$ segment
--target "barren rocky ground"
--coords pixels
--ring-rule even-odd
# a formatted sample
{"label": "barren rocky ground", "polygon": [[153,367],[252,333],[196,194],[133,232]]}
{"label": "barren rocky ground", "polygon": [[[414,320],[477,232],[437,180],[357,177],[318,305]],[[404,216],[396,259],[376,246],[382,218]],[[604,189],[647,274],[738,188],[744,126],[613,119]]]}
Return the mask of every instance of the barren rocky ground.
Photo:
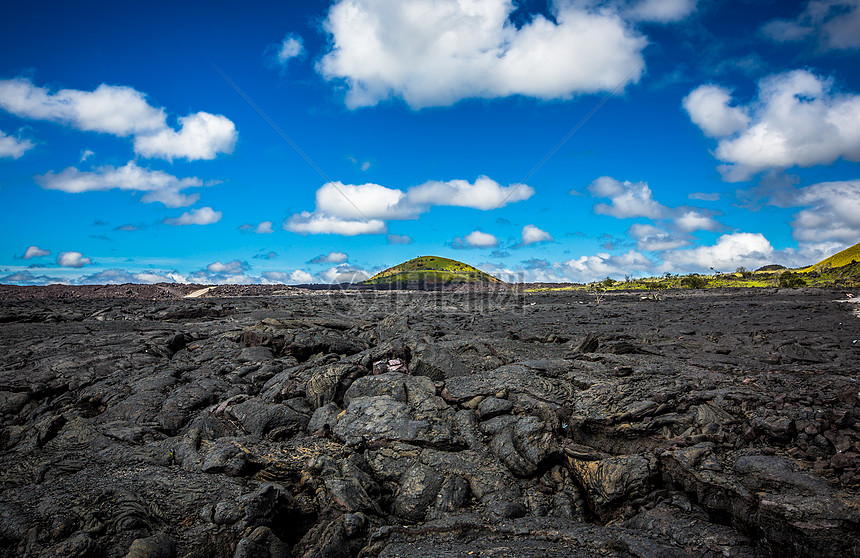
{"label": "barren rocky ground", "polygon": [[250,293],[215,289],[207,299],[176,299],[189,291],[125,286],[105,291],[6,289],[0,309],[0,556],[254,557],[655,556],[860,556],[860,373],[860,319],[843,292],[822,290],[670,291],[651,301],[631,293],[611,293],[599,302],[586,294],[446,293],[312,293],[291,289]]}

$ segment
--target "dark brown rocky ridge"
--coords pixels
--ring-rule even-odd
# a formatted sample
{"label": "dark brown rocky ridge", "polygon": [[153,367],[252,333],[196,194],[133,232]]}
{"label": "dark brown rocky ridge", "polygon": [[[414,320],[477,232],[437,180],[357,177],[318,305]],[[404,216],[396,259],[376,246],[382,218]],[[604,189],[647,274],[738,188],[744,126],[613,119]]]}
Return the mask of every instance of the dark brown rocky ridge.
{"label": "dark brown rocky ridge", "polygon": [[843,292],[820,290],[671,291],[652,301],[630,293],[609,293],[598,305],[588,293],[523,294],[515,291],[394,293],[254,289],[237,287],[212,292],[253,296],[150,300],[188,294],[121,286],[130,291],[102,299],[94,288],[63,299],[63,288],[26,300],[6,300],[0,307],[0,460],[0,556],[264,556],[460,556],[470,553],[498,556],[859,556],[860,428],[860,323]]}

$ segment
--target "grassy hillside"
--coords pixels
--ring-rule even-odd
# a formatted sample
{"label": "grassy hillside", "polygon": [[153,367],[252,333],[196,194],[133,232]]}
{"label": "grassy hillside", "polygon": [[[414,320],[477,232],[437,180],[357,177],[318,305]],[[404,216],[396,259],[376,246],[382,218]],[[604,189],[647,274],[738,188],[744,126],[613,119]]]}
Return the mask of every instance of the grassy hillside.
{"label": "grassy hillside", "polygon": [[854,261],[860,262],[860,242],[835,254],[810,267],[801,271],[810,271],[817,268],[819,269],[828,267],[835,268],[844,266],[851,263]]}
{"label": "grassy hillside", "polygon": [[423,256],[408,261],[387,269],[366,280],[362,284],[373,285],[410,284],[422,283],[431,284],[468,283],[488,282],[493,283],[503,283],[499,279],[464,263],[451,259],[434,256]]}

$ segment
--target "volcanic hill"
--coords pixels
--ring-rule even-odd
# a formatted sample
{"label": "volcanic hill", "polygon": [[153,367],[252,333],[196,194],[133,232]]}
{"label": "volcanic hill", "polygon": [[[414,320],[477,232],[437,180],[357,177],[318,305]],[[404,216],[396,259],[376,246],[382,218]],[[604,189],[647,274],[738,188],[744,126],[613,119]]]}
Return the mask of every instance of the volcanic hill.
{"label": "volcanic hill", "polygon": [[844,266],[856,262],[860,261],[860,243],[857,243],[817,263],[807,269],[818,267],[830,266],[835,268]]}
{"label": "volcanic hill", "polygon": [[503,283],[503,281],[476,268],[455,260],[434,256],[421,256],[387,269],[375,275],[361,284],[367,285],[408,286],[422,285],[427,286],[436,286],[465,283]]}

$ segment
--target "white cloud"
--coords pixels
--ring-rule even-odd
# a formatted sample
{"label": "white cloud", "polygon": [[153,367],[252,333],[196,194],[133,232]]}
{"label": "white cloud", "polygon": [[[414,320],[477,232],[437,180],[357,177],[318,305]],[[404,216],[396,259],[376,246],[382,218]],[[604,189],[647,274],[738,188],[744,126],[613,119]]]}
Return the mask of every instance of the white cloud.
{"label": "white cloud", "polygon": [[766,24],[762,29],[765,35],[777,42],[794,42],[812,38],[818,38],[819,48],[826,50],[839,50],[860,48],[860,0],[810,0],[805,8],[795,20],[777,19]]}
{"label": "white cloud", "polygon": [[498,240],[494,235],[476,230],[462,238],[456,236],[452,243],[452,247],[457,248],[486,248],[498,246]]}
{"label": "white cloud", "polygon": [[95,154],[92,150],[86,149],[82,151],[81,156],[79,162],[83,162],[91,156]]}
{"label": "white cloud", "polygon": [[65,89],[52,93],[48,89],[35,86],[29,79],[18,78],[0,81],[0,108],[23,118],[57,122],[82,130],[112,134],[120,137],[133,136],[136,152],[147,157],[199,159],[213,159],[218,152],[231,153],[237,138],[234,124],[224,116],[200,112],[179,118],[181,128],[178,133],[169,127],[164,109],[151,106],[143,93],[126,86],[99,85],[93,92]]}
{"label": "white cloud", "polygon": [[409,188],[405,191],[371,183],[352,185],[335,182],[326,183],[316,191],[316,208],[314,212],[301,212],[290,217],[283,225],[286,230],[299,233],[355,235],[362,234],[378,234],[387,232],[386,220],[414,219],[434,206],[453,206],[487,210],[530,198],[535,191],[527,185],[514,184],[504,187],[488,177],[480,176],[472,183],[465,180],[431,181]]}
{"label": "white cloud", "polygon": [[[727,180],[740,181],[767,169],[784,169],[795,166],[807,167],[831,163],[840,157],[850,161],[860,161],[860,95],[835,93],[832,80],[821,78],[806,70],[796,70],[767,77],[759,82],[758,99],[747,107],[737,108],[749,116],[749,122],[742,128],[731,133],[716,134],[718,126],[694,110],[690,116],[709,134],[720,135],[715,156],[725,164],[719,168]],[[693,91],[687,100],[696,95],[700,88]]]}
{"label": "white cloud", "polygon": [[412,238],[407,235],[389,234],[387,236],[387,243],[392,245],[401,244],[407,245],[412,243]]}
{"label": "white cloud", "polygon": [[155,157],[170,160],[177,158],[184,158],[190,160],[212,160],[220,153],[232,153],[238,137],[234,123],[225,117],[204,112],[198,113],[179,118],[181,128],[178,132],[166,127],[156,133],[136,136],[134,140],[135,151],[143,156],[151,158]]}
{"label": "white cloud", "polygon": [[299,284],[309,284],[315,282],[314,277],[310,274],[302,270],[295,270],[290,274],[289,278],[289,282]]}
{"label": "white cloud", "polygon": [[348,260],[348,254],[341,252],[334,252],[334,251],[327,254],[320,255],[308,261],[309,264],[330,263],[337,263],[337,264],[345,262]]}
{"label": "white cloud", "polygon": [[246,262],[238,260],[233,260],[225,263],[218,261],[208,264],[206,268],[196,271],[188,276],[188,280],[194,283],[209,284],[256,284],[262,282],[261,278],[249,276],[245,273],[252,267]]}
{"label": "white cloud", "polygon": [[595,213],[608,215],[618,218],[645,217],[655,219],[663,216],[667,209],[652,198],[651,190],[645,182],[632,183],[628,181],[621,182],[611,177],[603,176],[594,181],[588,188],[594,198],[610,198],[611,204],[598,203],[594,207]]}
{"label": "white cloud", "polygon": [[302,270],[296,270],[291,272],[275,271],[266,271],[261,273],[262,282],[268,284],[309,284],[318,282],[312,275]]}
{"label": "white cloud", "polygon": [[627,12],[632,19],[651,22],[664,23],[677,22],[689,16],[696,8],[697,0],[641,0],[631,5]]}
{"label": "white cloud", "polygon": [[93,191],[107,191],[115,188],[122,190],[147,192],[140,200],[146,203],[160,202],[169,207],[184,207],[195,203],[200,196],[181,194],[182,189],[202,186],[203,182],[196,177],[178,178],[162,171],[148,169],[137,166],[133,160],[119,168],[109,166],[98,167],[95,171],[81,171],[70,167],[57,174],[52,172],[35,177],[36,182],[45,189],[58,190],[69,193],[79,193]]}
{"label": "white cloud", "polygon": [[347,185],[340,182],[330,182],[319,188],[316,193],[316,211],[326,215],[346,219],[401,219],[415,217],[416,209],[402,202],[407,195],[400,190],[388,188],[377,184]]}
{"label": "white cloud", "polygon": [[108,269],[101,272],[81,277],[74,282],[77,284],[111,284],[115,285],[129,283],[139,284],[172,283],[183,282],[178,280],[183,278],[174,272],[157,272],[151,271],[135,273],[122,269]]}
{"label": "white cloud", "polygon": [[729,106],[731,99],[731,93],[728,89],[715,85],[703,85],[692,91],[688,96],[683,99],[682,104],[693,122],[703,130],[709,137],[716,137],[730,135],[747,127],[750,119],[743,108]]}
{"label": "white cloud", "polygon": [[683,212],[680,216],[675,219],[675,226],[680,230],[684,232],[692,232],[701,230],[712,231],[721,227],[717,221],[694,210],[688,210]]}
{"label": "white cloud", "polygon": [[285,284],[289,282],[289,274],[285,272],[275,271],[265,271],[261,273],[262,281],[265,284]]}
{"label": "white cloud", "polygon": [[283,40],[279,46],[276,57],[278,61],[281,65],[285,65],[290,59],[297,57],[303,53],[304,49],[301,37],[294,35],[287,35]]}
{"label": "white cloud", "polygon": [[528,225],[524,226],[521,232],[521,241],[518,245],[522,247],[541,242],[547,242],[553,240],[552,236],[547,232],[529,223]]}
{"label": "white cloud", "polygon": [[664,269],[680,269],[686,271],[707,271],[712,268],[718,271],[732,271],[741,266],[751,269],[774,263],[774,249],[768,240],[760,233],[735,232],[721,236],[714,245],[706,246],[699,246],[695,248],[663,253]]}
{"label": "white cloud", "polygon": [[9,158],[16,159],[20,158],[23,154],[34,146],[33,142],[27,139],[22,139],[7,135],[0,129],[0,158]]}
{"label": "white cloud", "polygon": [[355,283],[363,281],[369,278],[370,274],[359,267],[347,264],[342,264],[330,268],[319,273],[317,276],[325,282],[334,284],[337,283]]}
{"label": "white cloud", "polygon": [[684,239],[674,237],[664,230],[652,225],[636,223],[629,228],[628,233],[631,237],[635,238],[637,242],[637,249],[643,251],[660,251],[673,250],[688,245],[688,241]]}
{"label": "white cloud", "polygon": [[206,225],[216,223],[222,218],[222,211],[215,211],[210,207],[203,207],[201,208],[192,210],[183,214],[177,218],[168,218],[164,220],[165,224],[176,226],[195,225]]}
{"label": "white cloud", "polygon": [[293,215],[283,223],[283,228],[288,231],[303,234],[336,234],[346,236],[352,236],[364,234],[383,234],[387,232],[387,225],[382,221],[377,219],[363,220],[349,220],[305,211],[298,214]]}
{"label": "white cloud", "polygon": [[30,245],[26,250],[21,259],[30,259],[38,257],[43,257],[49,255],[50,251],[39,247],[34,245]]}
{"label": "white cloud", "polygon": [[226,263],[223,263],[219,261],[213,262],[206,266],[206,270],[211,273],[223,273],[232,274],[243,273],[251,267],[245,262],[238,260],[234,260]]}
{"label": "white cloud", "polygon": [[853,244],[860,240],[860,179],[846,181],[821,183],[799,189],[795,196],[794,205],[805,206],[796,216],[792,224],[794,238],[803,242],[820,243],[830,241]]}
{"label": "white cloud", "polygon": [[347,86],[346,104],[352,108],[373,105],[390,98],[400,97],[413,108],[449,105],[468,97],[494,98],[512,95],[522,95],[546,99],[569,98],[576,94],[613,90],[629,73],[631,82],[637,82],[643,70],[643,51],[648,41],[612,10],[589,6],[582,2],[559,2],[554,5],[555,23],[538,14],[518,30],[507,18],[515,8],[511,0],[427,0],[419,2],[392,2],[384,0],[340,0],[331,7],[323,26],[332,38],[332,48],[316,67],[326,80],[343,79]]}
{"label": "white cloud", "polygon": [[524,184],[514,184],[504,187],[497,182],[485,176],[479,176],[473,184],[465,180],[453,180],[445,182],[432,181],[410,188],[407,192],[408,204],[420,207],[435,206],[452,206],[465,207],[483,210],[492,210],[505,205],[529,199],[534,193],[534,189]]}
{"label": "white cloud", "polygon": [[638,252],[632,250],[617,256],[606,253],[601,253],[591,256],[584,256],[559,263],[558,267],[564,276],[571,280],[589,282],[609,276],[617,277],[623,275],[639,274],[653,267],[653,262]]}
{"label": "white cloud", "polygon": [[263,221],[258,224],[254,231],[257,234],[273,234],[273,223],[270,221]]}
{"label": "white cloud", "polygon": [[66,251],[59,253],[56,262],[60,267],[67,267],[80,268],[86,265],[90,265],[92,263],[90,257],[84,257],[81,252],[73,251]]}
{"label": "white cloud", "polygon": [[804,267],[815,264],[840,251],[854,244],[855,242],[843,243],[845,242],[824,241],[826,242],[803,242],[799,243],[797,248],[789,248],[779,251],[779,262],[790,267]]}
{"label": "white cloud", "polygon": [[166,126],[166,116],[164,110],[150,106],[146,100],[145,95],[129,87],[102,84],[91,92],[69,89],[64,89],[52,94],[47,89],[35,86],[29,79],[18,78],[0,81],[0,108],[23,118],[60,122],[82,130],[99,132],[122,136],[157,131]]}

